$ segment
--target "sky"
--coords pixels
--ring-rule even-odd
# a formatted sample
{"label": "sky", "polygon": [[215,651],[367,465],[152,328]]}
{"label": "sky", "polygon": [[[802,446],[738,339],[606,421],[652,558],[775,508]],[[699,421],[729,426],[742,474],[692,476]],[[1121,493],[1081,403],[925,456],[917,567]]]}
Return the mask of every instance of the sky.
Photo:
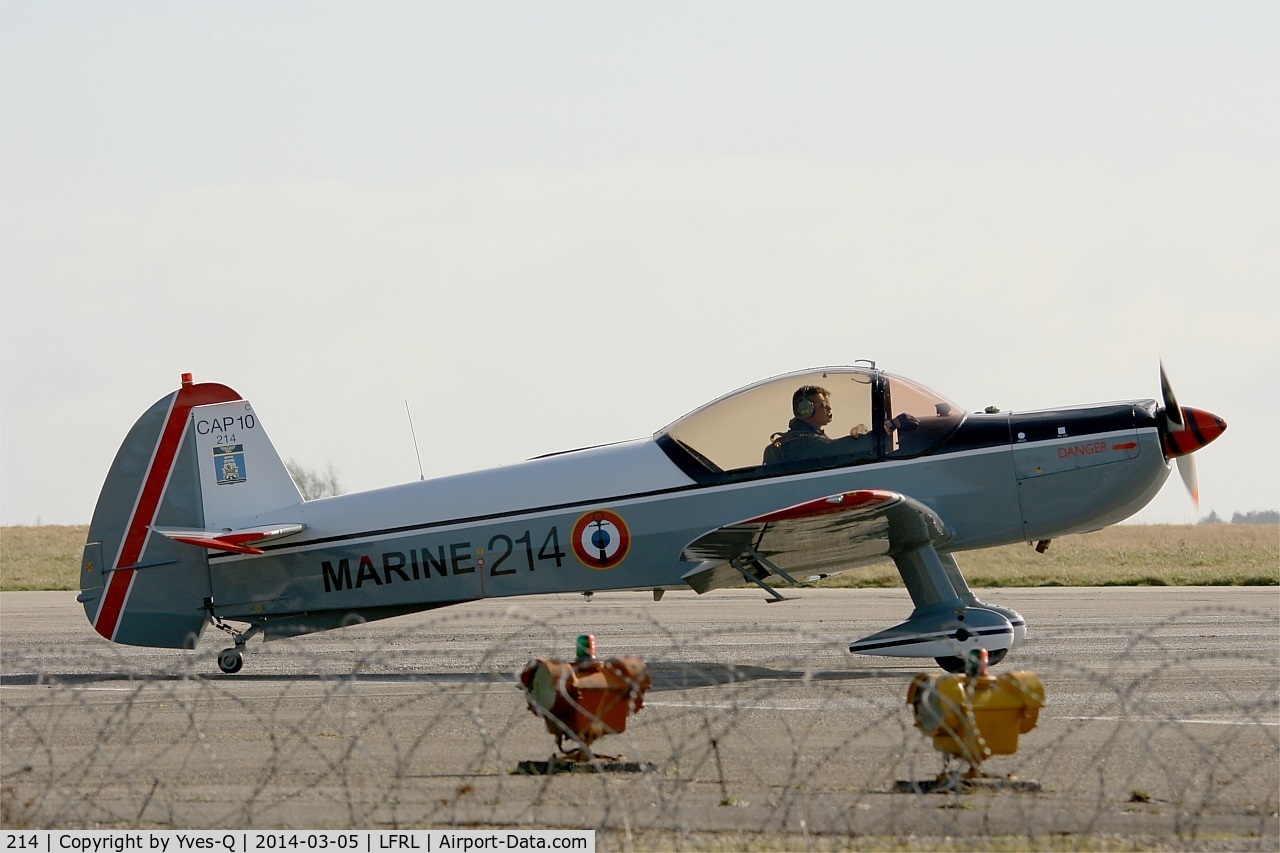
{"label": "sky", "polygon": [[1280,410],[1280,4],[1268,2],[611,2],[0,2],[0,524],[87,524],[114,453],[138,414],[178,387],[181,373],[229,385],[250,400],[282,456],[317,470],[332,465],[347,492],[418,479],[410,410],[427,478],[508,463],[559,450],[642,437],[725,392],[780,373],[870,359],[970,407],[1016,410],[1158,396],[1161,358],[1181,402],[1220,414],[1230,430],[1197,456],[1203,504],[1196,509],[1175,476],[1135,521],[1167,524],[1280,507],[1276,424]]}

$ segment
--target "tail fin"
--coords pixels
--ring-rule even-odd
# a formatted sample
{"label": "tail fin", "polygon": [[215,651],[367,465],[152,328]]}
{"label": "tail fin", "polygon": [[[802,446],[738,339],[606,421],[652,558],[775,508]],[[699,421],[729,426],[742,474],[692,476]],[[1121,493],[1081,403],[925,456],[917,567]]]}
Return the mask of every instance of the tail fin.
{"label": "tail fin", "polygon": [[196,407],[192,410],[190,420],[198,466],[205,527],[214,530],[237,528],[263,521],[274,522],[280,519],[261,515],[302,503],[302,497],[283,461],[267,435],[248,401],[237,400]]}
{"label": "tail fin", "polygon": [[195,383],[184,373],[182,387],[154,404],[133,426],[113,461],[93,515],[82,563],[80,600],[92,625],[103,637],[126,644],[175,648],[192,647],[207,622],[205,603],[211,593],[207,554],[203,548],[164,536],[152,536],[154,528],[201,530],[240,517],[300,503],[300,495],[249,406],[234,390],[216,383]]}

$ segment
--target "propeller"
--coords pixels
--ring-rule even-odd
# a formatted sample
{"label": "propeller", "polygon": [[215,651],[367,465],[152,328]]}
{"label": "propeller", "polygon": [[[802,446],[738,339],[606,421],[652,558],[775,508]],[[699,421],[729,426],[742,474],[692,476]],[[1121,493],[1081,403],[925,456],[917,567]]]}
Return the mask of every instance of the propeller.
{"label": "propeller", "polygon": [[1218,437],[1227,428],[1224,420],[1209,412],[1192,408],[1183,408],[1178,404],[1164,366],[1161,360],[1160,373],[1165,422],[1163,432],[1165,458],[1176,459],[1180,476],[1198,509],[1200,501],[1196,463],[1192,454]]}
{"label": "propeller", "polygon": [[1160,365],[1160,372],[1161,388],[1167,421],[1172,431],[1181,431],[1185,426],[1181,411],[1178,405],[1161,358]]}
{"label": "propeller", "polygon": [[1200,497],[1198,483],[1198,472],[1194,456],[1188,456],[1177,457],[1177,468],[1185,487],[1190,495],[1197,510],[1200,508]]}
{"label": "propeller", "polygon": [[[1162,360],[1160,360],[1160,377],[1166,424],[1166,433],[1183,432],[1186,428],[1185,420],[1178,404]],[[1197,509],[1201,506],[1198,483],[1198,472],[1194,457],[1189,454],[1176,456],[1179,474]]]}

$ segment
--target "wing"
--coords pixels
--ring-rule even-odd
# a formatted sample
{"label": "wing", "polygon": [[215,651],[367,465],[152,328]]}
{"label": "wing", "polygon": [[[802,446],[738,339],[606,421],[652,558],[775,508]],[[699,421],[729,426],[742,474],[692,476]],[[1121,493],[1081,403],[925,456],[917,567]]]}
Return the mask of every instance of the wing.
{"label": "wing", "polygon": [[712,530],[689,543],[682,551],[682,560],[702,562],[681,578],[698,593],[751,581],[763,586],[763,578],[773,573],[794,584],[792,573],[832,574],[922,548],[945,544],[951,537],[941,519],[927,506],[902,494],[885,490],[862,490],[832,495],[781,509]]}

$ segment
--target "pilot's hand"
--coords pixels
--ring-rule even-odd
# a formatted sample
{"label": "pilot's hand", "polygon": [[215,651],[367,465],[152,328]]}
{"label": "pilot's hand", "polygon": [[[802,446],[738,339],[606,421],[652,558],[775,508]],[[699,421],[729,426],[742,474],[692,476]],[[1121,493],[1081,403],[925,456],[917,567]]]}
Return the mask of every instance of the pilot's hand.
{"label": "pilot's hand", "polygon": [[859,438],[865,435],[869,432],[869,428],[864,424],[855,424],[850,430],[849,435],[853,438]]}
{"label": "pilot's hand", "polygon": [[891,433],[895,428],[905,432],[913,430],[920,425],[919,419],[908,413],[903,413],[898,416],[885,422],[885,433]]}

